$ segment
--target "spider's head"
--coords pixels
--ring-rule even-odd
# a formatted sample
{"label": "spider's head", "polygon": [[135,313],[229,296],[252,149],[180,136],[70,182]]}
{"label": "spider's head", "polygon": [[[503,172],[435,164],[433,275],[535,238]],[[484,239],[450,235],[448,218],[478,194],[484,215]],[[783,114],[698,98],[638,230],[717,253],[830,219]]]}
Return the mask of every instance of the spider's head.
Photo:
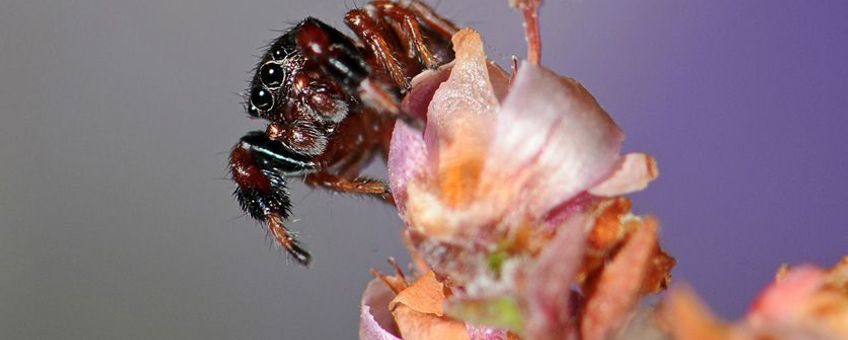
{"label": "spider's head", "polygon": [[269,137],[278,139],[297,152],[310,155],[319,155],[325,150],[327,140],[334,130],[337,124],[345,118],[353,101],[333,79],[321,71],[321,66],[303,56],[294,40],[303,23],[292,28],[273,42],[261,58],[250,84],[245,101],[245,109],[250,116],[269,120],[273,123],[269,129]]}

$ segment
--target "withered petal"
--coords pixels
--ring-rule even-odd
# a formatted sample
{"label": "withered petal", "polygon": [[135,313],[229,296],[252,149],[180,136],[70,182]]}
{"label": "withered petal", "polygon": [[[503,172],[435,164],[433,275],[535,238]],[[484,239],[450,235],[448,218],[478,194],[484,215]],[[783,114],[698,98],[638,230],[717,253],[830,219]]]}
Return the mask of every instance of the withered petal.
{"label": "withered petal", "polygon": [[700,300],[691,289],[685,286],[674,287],[662,303],[658,313],[658,318],[662,328],[669,332],[673,339],[712,340],[730,339],[730,328],[723,322],[712,315],[708,308]]}
{"label": "withered petal", "polygon": [[470,340],[465,323],[443,316],[439,316],[414,310],[408,306],[402,304],[397,306],[392,312],[399,326],[400,332],[404,340],[430,340],[434,339],[455,340]]}
{"label": "withered petal", "polygon": [[[657,222],[651,218],[646,218],[626,242],[621,250],[604,269],[596,285],[588,297],[582,318],[581,333],[585,339],[607,339],[623,326],[639,299],[642,285],[651,263],[650,259],[656,247],[657,239]],[[635,221],[630,223],[639,223]]]}
{"label": "withered petal", "polygon": [[422,276],[406,289],[402,291],[389,303],[388,308],[394,317],[401,335],[405,340],[424,339],[469,339],[465,324],[460,321],[452,319],[444,315],[443,304],[446,298],[446,288],[435,276],[434,272],[429,272]]}
{"label": "withered petal", "polygon": [[389,310],[393,310],[402,304],[408,306],[416,311],[440,316],[444,315],[443,304],[446,297],[446,289],[443,283],[438,280],[433,272],[431,271],[418,278],[413,284],[399,293],[388,305]]}

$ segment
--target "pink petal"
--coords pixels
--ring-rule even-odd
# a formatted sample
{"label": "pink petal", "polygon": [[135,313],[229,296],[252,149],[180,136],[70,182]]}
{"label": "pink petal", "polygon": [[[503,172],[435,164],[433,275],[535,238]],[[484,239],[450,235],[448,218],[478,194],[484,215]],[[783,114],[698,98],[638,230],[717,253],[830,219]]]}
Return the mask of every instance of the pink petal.
{"label": "pink petal", "polygon": [[572,286],[579,267],[582,261],[586,235],[584,228],[586,221],[586,215],[572,215],[558,230],[557,235],[542,251],[533,267],[529,269],[526,277],[527,283],[520,295],[526,299],[527,313],[525,317],[525,328],[524,333],[528,339],[563,339],[571,337],[575,331],[573,323],[574,316],[572,297]]}
{"label": "pink petal", "polygon": [[427,119],[427,111],[434,94],[441,84],[449,78],[451,69],[453,67],[453,63],[442,66],[436,70],[427,70],[414,77],[411,82],[411,87],[403,99],[401,107],[404,113],[423,120]]}
{"label": "pink petal", "polygon": [[655,159],[649,155],[642,153],[631,153],[624,156],[623,160],[615,172],[602,182],[589,189],[589,193],[597,196],[610,197],[622,195],[642,190],[659,175]]}
{"label": "pink petal", "polygon": [[610,174],[619,160],[619,150],[624,137],[617,126],[586,89],[574,80],[561,77],[542,67],[525,62],[518,72],[511,88],[498,114],[496,130],[482,178],[489,180],[488,187],[501,187],[506,191],[521,193],[531,212],[543,214],[592,186]]}
{"label": "pink petal", "polygon": [[[406,94],[403,99],[401,108],[404,113],[414,117],[426,120],[427,116],[427,111],[435,93],[439,86],[448,79],[454,66],[454,62],[442,66],[436,70],[427,70],[415,76],[411,82],[411,88]],[[510,76],[499,66],[491,61],[487,61],[488,76],[495,95],[499,101],[505,98],[509,88]]]}
{"label": "pink petal", "polygon": [[509,333],[506,331],[497,329],[483,326],[475,326],[467,323],[468,334],[471,340],[510,340]]}
{"label": "pink petal", "polygon": [[[425,166],[436,166],[438,162],[440,143],[437,134],[453,141],[457,126],[484,132],[475,143],[482,147],[488,145],[487,137],[494,123],[494,112],[499,100],[505,96],[509,85],[509,76],[497,65],[485,59],[482,42],[476,32],[464,31],[457,35],[458,60],[433,71],[426,71],[413,78],[411,89],[404,98],[402,106],[405,113],[428,120],[427,132],[429,141],[426,145],[421,131],[417,131],[402,123],[397,123],[392,137],[388,163],[390,184],[401,216],[405,215],[407,195],[406,187],[412,177],[423,171]],[[433,120],[429,119],[427,115],[433,115]],[[429,156],[432,162],[426,163]],[[486,125],[491,128],[483,129]],[[434,100],[438,90],[438,97]]]}
{"label": "pink petal", "polygon": [[397,327],[389,310],[388,305],[395,295],[386,284],[378,279],[373,279],[368,284],[362,296],[360,321],[359,338],[363,340],[399,340]]}
{"label": "pink petal", "polygon": [[825,271],[813,266],[803,266],[792,269],[762,292],[752,305],[749,318],[752,322],[763,324],[789,322],[799,314],[803,312],[802,306],[823,286],[825,278]]}
{"label": "pink petal", "polygon": [[427,156],[427,149],[423,137],[422,132],[399,120],[395,125],[393,133],[387,162],[390,185],[399,214],[403,217],[406,211],[406,202],[408,198],[407,191],[407,186],[410,180],[419,172],[426,162]]}
{"label": "pink petal", "polygon": [[489,78],[489,71],[481,37],[478,32],[468,29],[462,29],[452,37],[456,58],[447,81],[443,82],[435,93],[428,109],[427,122],[424,137],[429,155],[428,170],[431,178],[436,179],[435,183],[452,188],[448,190],[447,195],[461,195],[457,198],[446,198],[445,201],[466,201],[473,191],[473,186],[479,176],[479,169],[481,164],[493,132],[496,111],[499,104]]}
{"label": "pink petal", "polygon": [[488,139],[494,120],[494,116],[498,106],[498,101],[490,81],[488,65],[480,34],[470,29],[464,29],[454,35],[452,39],[456,52],[456,59],[447,81],[443,82],[435,93],[428,109],[428,117],[426,134],[434,134],[441,144],[449,144],[460,138],[465,138],[471,135],[475,135],[484,147],[488,143]]}
{"label": "pink petal", "polygon": [[487,63],[489,79],[495,94],[499,102],[502,102],[505,98],[509,90],[511,78],[509,74],[493,61],[488,61]]}

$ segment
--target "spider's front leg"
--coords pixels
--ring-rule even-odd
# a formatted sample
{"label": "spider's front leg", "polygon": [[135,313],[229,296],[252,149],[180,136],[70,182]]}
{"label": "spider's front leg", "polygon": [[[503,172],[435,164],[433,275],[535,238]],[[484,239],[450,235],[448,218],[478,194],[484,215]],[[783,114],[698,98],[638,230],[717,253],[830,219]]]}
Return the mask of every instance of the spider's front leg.
{"label": "spider's front leg", "polygon": [[[324,187],[329,190],[341,192],[372,195],[391,202],[391,195],[386,184],[381,181],[358,177],[353,179],[329,173],[314,157],[295,152],[279,141],[270,138],[265,131],[253,131],[244,136],[231,152],[229,165],[232,178],[237,185],[234,195],[244,211],[254,219],[267,225],[269,232],[277,244],[287,251],[300,265],[308,265],[312,257],[284,224],[290,215],[291,204],[287,187],[286,177],[304,177],[308,185]],[[343,173],[351,173],[356,176],[362,162],[351,162],[347,164],[340,164],[339,171]],[[367,153],[361,156],[367,158]]]}
{"label": "spider's front leg", "polygon": [[290,231],[285,227],[284,222],[290,215],[291,205],[285,176],[298,175],[316,170],[316,164],[309,157],[293,152],[279,142],[269,139],[263,131],[253,131],[244,136],[231,152],[229,164],[231,175],[237,186],[234,195],[242,208],[248,215],[266,225],[275,242],[288,252],[300,264],[306,266],[312,261],[309,252],[305,250]]}
{"label": "spider's front leg", "polygon": [[[355,9],[348,12],[345,18],[346,23],[376,54],[391,53],[396,54],[406,66],[406,77],[410,78],[418,74],[424,69],[433,69],[453,59],[453,52],[450,46],[451,37],[458,29],[448,21],[438,16],[423,3],[418,1],[410,1],[404,4],[395,1],[383,0],[375,0],[366,5],[363,9]],[[408,88],[408,79],[396,83]],[[384,40],[386,44],[374,44],[374,40]],[[388,69],[388,64],[381,62]],[[382,46],[395,45],[388,48]]]}
{"label": "spider's front leg", "polygon": [[451,34],[457,30],[450,22],[438,16],[422,3],[410,0],[404,4],[391,1],[372,1],[363,8],[349,11],[344,20],[361,42],[360,44],[331,27],[313,18],[307,18],[299,26],[294,40],[302,54],[308,59],[317,63],[323,71],[342,85],[348,94],[358,99],[366,106],[382,114],[402,119],[415,126],[422,126],[421,118],[402,112],[400,103],[403,95],[409,88],[411,78],[425,69],[433,69],[453,59],[453,53],[450,42]]}
{"label": "spider's front leg", "polygon": [[355,42],[334,28],[314,18],[308,18],[299,24],[295,40],[300,51],[307,59],[317,63],[323,71],[337,82],[342,85],[347,93],[363,102],[367,106],[375,109],[392,117],[405,119],[400,110],[401,90],[390,79],[386,79],[382,72],[374,70],[367,62],[362,51]]}

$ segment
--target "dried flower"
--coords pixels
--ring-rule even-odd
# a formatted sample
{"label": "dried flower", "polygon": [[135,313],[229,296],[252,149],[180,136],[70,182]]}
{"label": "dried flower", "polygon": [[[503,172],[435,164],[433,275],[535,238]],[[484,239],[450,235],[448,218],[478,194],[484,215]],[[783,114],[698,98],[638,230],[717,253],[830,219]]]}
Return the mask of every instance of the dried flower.
{"label": "dried flower", "polygon": [[[497,227],[516,224],[522,220],[538,221],[579,194],[588,191],[599,196],[614,196],[641,189],[657,175],[653,158],[644,154],[618,155],[623,135],[612,120],[582,85],[572,79],[561,77],[538,65],[523,64],[509,88],[509,93],[500,100],[494,84],[508,84],[508,77],[487,63],[479,35],[471,30],[463,30],[454,38],[457,54],[456,62],[440,72],[450,72],[450,76],[439,88],[430,101],[424,134],[401,123],[395,129],[389,163],[392,187],[398,198],[398,205],[407,223],[418,231],[449,238],[458,233],[477,233],[470,225]],[[442,78],[442,76],[425,74],[423,78]],[[421,96],[415,89],[409,96]]]}
{"label": "dried flower", "polygon": [[747,316],[735,323],[729,324],[714,317],[689,288],[679,287],[665,300],[658,314],[664,328],[670,336],[677,339],[848,339],[848,257],[844,257],[842,261],[830,270],[825,270],[809,264],[793,268],[785,266],[778,272],[775,282],[766,288],[754,302]]}
{"label": "dried flower", "polygon": [[[508,338],[559,339],[577,336],[608,337],[623,325],[641,295],[665,288],[674,260],[660,250],[656,240],[657,222],[631,215],[629,201],[619,195],[642,189],[657,176],[655,160],[646,154],[619,155],[623,133],[583,86],[533,63],[523,63],[512,78],[486,58],[481,37],[474,30],[463,29],[452,38],[457,60],[441,69],[417,76],[403,104],[407,111],[427,119],[423,132],[399,122],[395,128],[389,159],[390,180],[401,217],[407,225],[406,240],[422,274],[414,284],[408,284],[402,274],[395,276],[378,275],[392,291],[388,291],[376,281],[369,284],[363,299],[362,338],[447,338],[504,339]],[[394,316],[386,319],[385,308]]]}
{"label": "dried flower", "polygon": [[685,339],[848,339],[848,257],[830,271],[811,266],[781,269],[775,282],[762,293],[744,319],[731,325],[714,317],[687,287],[676,287],[658,309],[638,307],[643,296],[667,289],[675,260],[659,247],[657,219],[632,215],[630,200],[623,195],[644,189],[658,174],[656,160],[644,153],[619,154],[624,134],[581,83],[542,67],[537,12],[541,0],[515,0],[513,5],[524,12],[529,60],[508,74],[486,58],[481,37],[473,30],[463,29],[454,36],[455,62],[417,76],[403,103],[403,110],[426,121],[423,132],[398,121],[394,131],[389,158],[389,177],[399,213],[406,225],[404,239],[415,264],[416,279],[410,281],[394,262],[395,276],[377,273],[363,295],[360,334],[361,339],[601,339],[622,338]]}

